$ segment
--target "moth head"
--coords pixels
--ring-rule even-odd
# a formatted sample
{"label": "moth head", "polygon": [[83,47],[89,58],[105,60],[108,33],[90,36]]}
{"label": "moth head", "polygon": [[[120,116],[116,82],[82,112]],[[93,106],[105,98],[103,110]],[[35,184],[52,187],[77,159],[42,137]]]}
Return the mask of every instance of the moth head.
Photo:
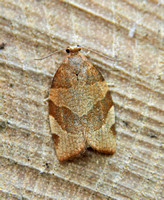
{"label": "moth head", "polygon": [[81,49],[82,48],[78,45],[76,46],[71,46],[66,48],[66,52],[72,54],[77,54]]}

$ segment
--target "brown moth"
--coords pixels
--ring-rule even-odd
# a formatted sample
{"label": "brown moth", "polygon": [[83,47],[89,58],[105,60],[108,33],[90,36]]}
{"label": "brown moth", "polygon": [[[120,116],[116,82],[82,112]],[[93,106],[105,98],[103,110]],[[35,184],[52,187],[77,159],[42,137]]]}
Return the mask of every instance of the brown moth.
{"label": "brown moth", "polygon": [[93,66],[91,62],[89,62],[85,56],[78,52],[82,49],[79,46],[75,47],[69,47],[65,50],[69,55],[65,59],[54,76],[49,94],[49,114],[51,131],[54,139],[55,149],[57,157],[60,161],[68,160],[84,152],[88,146],[101,153],[112,154],[115,152],[116,148],[115,119],[114,107],[108,87],[102,75],[97,68]]}

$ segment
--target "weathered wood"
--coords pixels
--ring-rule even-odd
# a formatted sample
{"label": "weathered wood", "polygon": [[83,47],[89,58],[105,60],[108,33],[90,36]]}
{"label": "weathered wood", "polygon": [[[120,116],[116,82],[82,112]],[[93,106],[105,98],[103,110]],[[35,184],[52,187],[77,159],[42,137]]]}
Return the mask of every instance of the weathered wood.
{"label": "weathered wood", "polygon": [[[30,1],[0,0],[0,43],[6,43],[5,49],[0,49],[0,129],[0,199],[37,199],[41,200],[60,199],[123,199],[162,200],[164,195],[162,190],[164,165],[163,159],[164,147],[164,102],[163,81],[164,19],[164,4],[154,0],[146,1],[127,1],[97,0],[91,1],[87,0],[53,1]],[[91,48],[97,52],[90,52],[87,56],[91,62],[99,68],[107,81],[111,91],[116,110],[117,152],[112,156],[100,154],[89,149],[83,156],[72,161],[60,164],[55,155],[53,142],[50,132],[48,114],[48,103],[43,100],[47,98],[53,76],[65,56],[65,52],[59,53],[48,59],[36,61],[34,59],[48,54],[56,50],[66,47],[70,44],[77,44]]]}

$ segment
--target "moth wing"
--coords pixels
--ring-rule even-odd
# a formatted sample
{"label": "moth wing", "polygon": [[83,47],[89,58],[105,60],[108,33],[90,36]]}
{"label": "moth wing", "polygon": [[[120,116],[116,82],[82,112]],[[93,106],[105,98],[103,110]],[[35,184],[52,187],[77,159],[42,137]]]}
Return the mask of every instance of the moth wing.
{"label": "moth wing", "polygon": [[71,78],[69,77],[69,73],[66,72],[66,67],[63,65],[61,65],[54,77],[50,91],[49,96],[49,115],[51,132],[53,136],[55,147],[56,154],[59,160],[62,161],[70,159],[84,152],[86,148],[86,142],[83,133],[83,128],[81,124],[81,121],[78,115],[72,112],[70,107],[72,106],[73,102],[74,91],[71,86]]}
{"label": "moth wing", "polygon": [[[87,124],[85,130],[85,137],[87,142],[91,147],[99,152],[105,153],[112,154],[115,152],[116,148],[116,143],[115,122],[115,116],[113,103],[111,95],[108,89],[108,88],[107,84],[99,71],[92,65],[89,70],[93,80],[95,76],[95,81],[91,81],[94,82],[94,87],[92,84],[92,91],[90,92],[93,96],[97,96],[97,92],[99,95],[99,99],[94,101],[92,108],[89,110],[87,114],[83,116],[83,120],[88,123]],[[99,72],[99,76],[97,75]]]}
{"label": "moth wing", "polygon": [[50,122],[51,130],[54,141],[55,146],[55,150],[57,157],[60,161],[68,160],[71,159],[84,152],[86,148],[86,144],[83,136],[78,134],[72,134],[72,133],[62,129],[61,128],[55,119],[51,114],[49,117],[50,118]]}
{"label": "moth wing", "polygon": [[[99,152],[103,153],[112,154],[115,152],[116,148],[116,141],[115,124],[114,107],[113,105],[108,112],[106,119],[105,119],[103,124],[100,129],[92,130],[94,129],[86,131],[85,135],[87,142],[93,149],[98,151]],[[93,119],[91,115],[91,118],[88,119],[92,120]],[[101,108],[103,107],[99,107],[99,111]]]}

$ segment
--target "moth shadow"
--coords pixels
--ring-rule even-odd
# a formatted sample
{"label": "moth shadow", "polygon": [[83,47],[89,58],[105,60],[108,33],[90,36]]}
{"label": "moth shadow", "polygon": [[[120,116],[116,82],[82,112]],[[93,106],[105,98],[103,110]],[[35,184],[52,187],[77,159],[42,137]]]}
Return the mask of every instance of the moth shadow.
{"label": "moth shadow", "polygon": [[82,163],[87,164],[85,163],[89,163],[100,160],[105,160],[112,156],[113,155],[101,153],[95,150],[90,147],[88,147],[84,153],[80,154],[77,156],[71,159],[61,162],[59,163],[61,164],[65,166],[65,165],[74,164],[78,165],[79,164],[81,165]]}

